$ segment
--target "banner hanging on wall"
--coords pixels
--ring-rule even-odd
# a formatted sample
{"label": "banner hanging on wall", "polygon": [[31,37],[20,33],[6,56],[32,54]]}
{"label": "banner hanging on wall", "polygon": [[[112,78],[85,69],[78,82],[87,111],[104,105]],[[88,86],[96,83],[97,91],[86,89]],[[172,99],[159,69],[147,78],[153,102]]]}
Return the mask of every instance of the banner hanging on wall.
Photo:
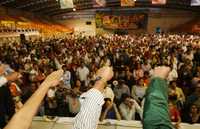
{"label": "banner hanging on wall", "polygon": [[147,19],[147,15],[145,14],[140,14],[142,13],[137,14],[123,15],[119,14],[121,15],[111,15],[107,14],[97,13],[96,16],[96,26],[97,28],[114,29],[129,29],[133,30],[138,29],[145,29],[146,27]]}
{"label": "banner hanging on wall", "polygon": [[200,0],[191,0],[191,6],[200,6]]}
{"label": "banner hanging on wall", "polygon": [[74,8],[73,0],[60,0],[60,5],[61,9],[65,9]]}
{"label": "banner hanging on wall", "polygon": [[96,8],[101,7],[105,7],[106,5],[106,0],[93,0],[93,7]]}
{"label": "banner hanging on wall", "polygon": [[135,6],[135,0],[121,0],[121,6],[124,7],[130,7]]}

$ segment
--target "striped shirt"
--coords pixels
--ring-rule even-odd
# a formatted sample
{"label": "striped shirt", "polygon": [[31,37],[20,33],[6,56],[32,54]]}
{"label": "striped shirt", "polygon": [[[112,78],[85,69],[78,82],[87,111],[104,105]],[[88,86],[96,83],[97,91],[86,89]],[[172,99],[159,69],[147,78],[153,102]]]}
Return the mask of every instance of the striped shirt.
{"label": "striped shirt", "polygon": [[98,90],[93,88],[94,89],[91,89],[87,92],[82,94],[80,97],[81,107],[80,111],[75,118],[75,123],[74,121],[73,129],[96,129],[97,127],[97,126],[101,112],[102,106],[104,103],[104,98],[102,93]]}

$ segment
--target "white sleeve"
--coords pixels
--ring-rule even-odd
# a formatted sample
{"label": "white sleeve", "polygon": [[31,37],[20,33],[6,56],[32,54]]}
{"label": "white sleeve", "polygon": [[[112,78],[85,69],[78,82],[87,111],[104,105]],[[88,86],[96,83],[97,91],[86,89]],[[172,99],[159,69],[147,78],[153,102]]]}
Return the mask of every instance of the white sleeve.
{"label": "white sleeve", "polygon": [[0,87],[1,87],[8,82],[6,78],[2,76],[0,76]]}
{"label": "white sleeve", "polygon": [[143,119],[143,110],[135,100],[134,99],[134,103],[136,108],[137,113],[139,113],[141,119]]}

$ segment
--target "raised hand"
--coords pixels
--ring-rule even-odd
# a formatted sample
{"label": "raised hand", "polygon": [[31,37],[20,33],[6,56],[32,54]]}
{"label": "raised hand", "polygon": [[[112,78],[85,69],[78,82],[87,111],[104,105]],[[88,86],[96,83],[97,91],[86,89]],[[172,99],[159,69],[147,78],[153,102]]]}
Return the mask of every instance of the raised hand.
{"label": "raised hand", "polygon": [[158,66],[160,67],[156,67],[153,72],[153,77],[159,77],[163,79],[166,79],[168,76],[170,71],[170,67],[162,66]]}
{"label": "raised hand", "polygon": [[63,74],[63,70],[62,69],[60,70],[54,71],[54,72],[47,76],[45,80],[44,80],[42,84],[46,85],[50,87],[54,87],[58,85],[60,81]]}

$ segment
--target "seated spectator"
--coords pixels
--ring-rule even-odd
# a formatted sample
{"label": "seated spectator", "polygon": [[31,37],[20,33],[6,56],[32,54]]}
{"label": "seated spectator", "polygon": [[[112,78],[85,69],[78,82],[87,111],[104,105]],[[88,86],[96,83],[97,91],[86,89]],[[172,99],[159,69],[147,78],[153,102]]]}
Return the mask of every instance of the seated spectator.
{"label": "seated spectator", "polygon": [[181,122],[181,118],[179,110],[177,108],[175,103],[174,105],[172,101],[169,101],[169,110],[171,121],[177,123],[175,124],[176,128],[178,128]]}
{"label": "seated spectator", "polygon": [[76,72],[78,72],[76,74],[77,76],[80,80],[82,85],[85,87],[85,81],[86,81],[88,76],[90,72],[86,65],[82,62],[81,61],[81,65],[78,67]]}
{"label": "seated spectator", "polygon": [[62,67],[64,71],[63,80],[64,85],[67,89],[71,89],[71,73],[66,65],[62,66]]}
{"label": "seated spectator", "polygon": [[136,111],[140,116],[140,119],[142,119],[143,110],[142,109],[137,102],[128,95],[124,95],[123,97],[124,97],[122,102],[119,107],[121,115],[123,120],[135,120]]}
{"label": "seated spectator", "polygon": [[56,115],[56,109],[57,107],[56,94],[55,95],[57,88],[53,87],[52,87],[48,90],[47,95],[48,109],[47,115],[54,116]]}
{"label": "seated spectator", "polygon": [[135,79],[135,81],[137,81],[144,76],[144,72],[143,69],[142,69],[140,64],[139,63],[136,65],[136,69],[133,70],[133,75]]}
{"label": "seated spectator", "polygon": [[149,72],[151,70],[151,66],[149,62],[148,64],[148,61],[144,61],[143,65],[142,63],[142,68],[144,72]]}
{"label": "seated spectator", "polygon": [[169,74],[168,79],[167,77],[168,81],[172,81],[177,80],[178,76],[177,70],[175,68],[174,69],[172,65],[171,68],[172,69],[170,73]]}
{"label": "seated spectator", "polygon": [[79,94],[77,93],[72,92],[69,96],[67,96],[66,100],[69,106],[69,116],[71,117],[75,117],[80,110],[80,106],[81,106],[79,99]]}
{"label": "seated spectator", "polygon": [[170,81],[169,90],[169,96],[172,100],[173,98],[173,100],[177,105],[179,110],[182,108],[185,101],[185,96],[181,88],[178,87],[176,81],[172,81],[171,83]]}
{"label": "seated spectator", "polygon": [[196,107],[198,106],[194,104],[190,107],[190,111],[187,115],[185,119],[185,122],[192,124],[196,123],[200,123],[200,108],[198,107]]}
{"label": "seated spectator", "polygon": [[186,111],[189,110],[189,106],[190,108],[192,104],[196,104],[199,108],[200,106],[200,84],[199,82],[196,86],[195,90],[191,95],[187,97],[185,105]]}
{"label": "seated spectator", "polygon": [[118,81],[113,81],[114,88],[113,89],[116,99],[116,102],[117,106],[120,101],[122,94],[126,94],[130,95],[130,91],[128,86],[124,84],[124,81],[123,80],[119,80],[119,84]]}
{"label": "seated spectator", "polygon": [[143,78],[141,78],[137,81],[139,82],[134,86],[132,88],[131,95],[138,103],[142,103],[141,102],[143,99],[146,92],[147,87],[145,85],[144,87],[144,82]]}
{"label": "seated spectator", "polygon": [[110,98],[105,98],[104,100],[105,102],[102,108],[101,116],[100,117],[100,121],[103,121],[105,119],[114,119],[121,120],[121,117],[116,105]]}

